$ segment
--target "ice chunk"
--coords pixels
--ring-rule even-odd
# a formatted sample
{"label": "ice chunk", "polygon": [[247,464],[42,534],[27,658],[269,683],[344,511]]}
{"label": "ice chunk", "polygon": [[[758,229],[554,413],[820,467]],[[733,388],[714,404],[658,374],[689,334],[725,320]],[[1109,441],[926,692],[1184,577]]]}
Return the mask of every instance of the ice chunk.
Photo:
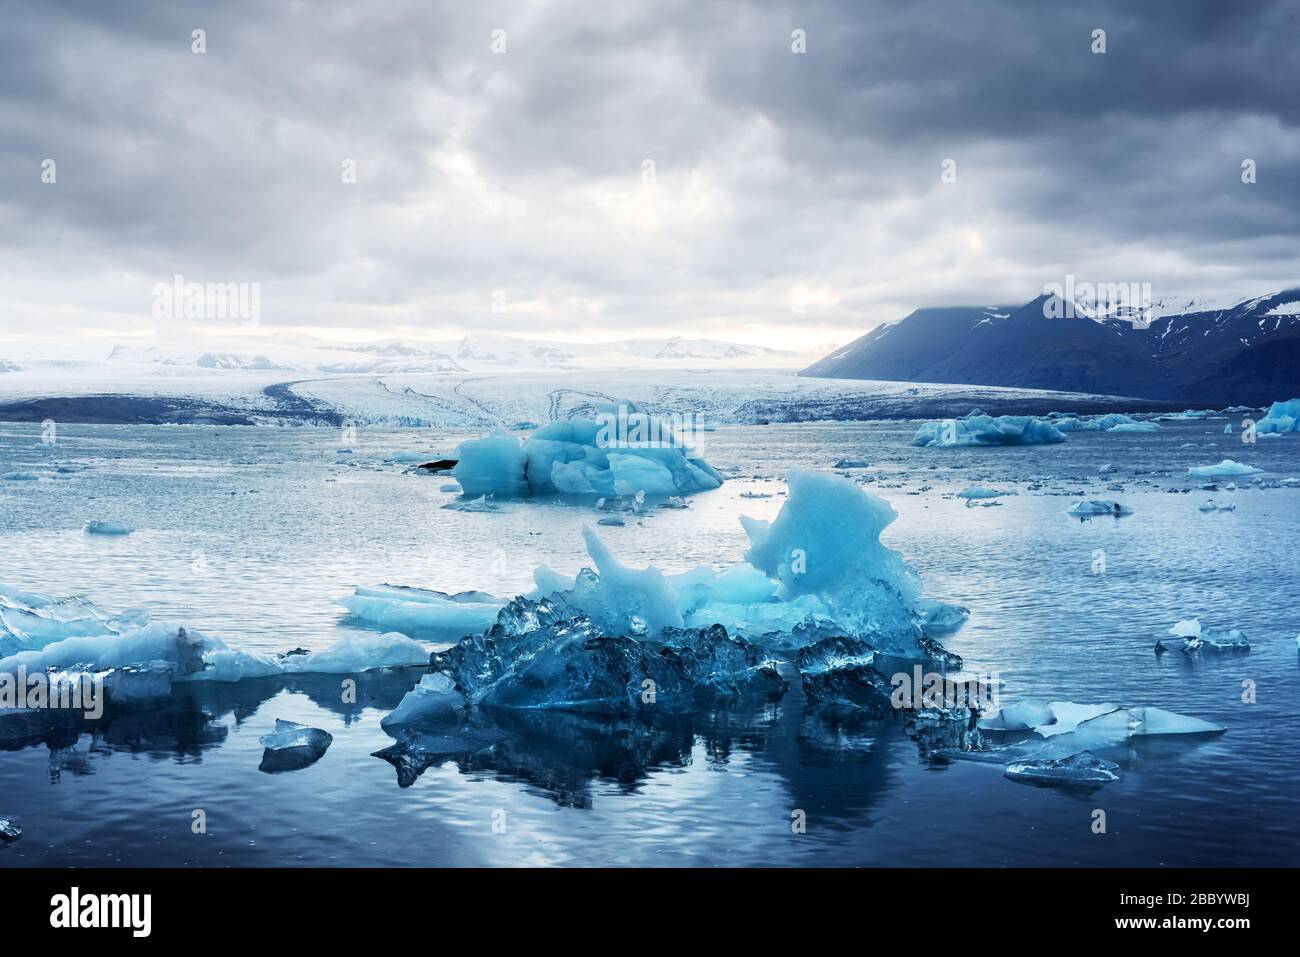
{"label": "ice chunk", "polygon": [[1119,780],[1119,766],[1115,763],[1098,758],[1088,751],[1058,759],[1045,759],[1010,763],[1004,772],[1007,778],[1028,783],[1097,785]]}
{"label": "ice chunk", "polygon": [[1050,706],[1047,702],[1030,699],[1002,708],[995,714],[982,718],[979,722],[979,728],[983,730],[1008,731],[1028,731],[1055,722],[1056,718]]}
{"label": "ice chunk", "polygon": [[594,417],[552,422],[521,442],[517,437],[498,429],[485,438],[463,442],[457,451],[458,463],[452,473],[467,494],[490,494],[505,497],[545,494],[591,495],[628,497],[637,494],[678,495],[718,488],[724,479],[660,419],[631,412],[653,426],[645,436],[619,430],[628,417],[626,408],[616,414],[607,410]]}
{"label": "ice chunk", "polygon": [[131,534],[134,530],[129,526],[121,523],[110,521],[93,521],[87,523],[84,530],[88,534],[119,536]]}
{"label": "ice chunk", "polygon": [[285,672],[313,674],[354,674],[377,668],[424,666],[429,662],[429,651],[423,644],[400,633],[391,632],[378,635],[354,635],[341,638],[326,650],[305,655],[292,655],[282,660]]}
{"label": "ice chunk", "polygon": [[396,709],[382,719],[380,724],[385,728],[415,724],[420,722],[441,720],[457,716],[466,708],[466,698],[456,690],[454,679],[446,672],[425,674],[413,690],[406,693]]}
{"label": "ice chunk", "polygon": [[932,638],[946,637],[958,631],[970,617],[970,610],[966,607],[933,599],[923,599],[918,606],[921,615],[923,633]]}
{"label": "ice chunk", "polygon": [[1236,506],[1235,503],[1226,503],[1211,499],[1198,506],[1198,510],[1203,512],[1226,511],[1235,511]]}
{"label": "ice chunk", "polygon": [[1224,459],[1219,464],[1196,467],[1189,467],[1188,472],[1189,476],[1207,478],[1219,476],[1244,475],[1258,474],[1264,470],[1252,466],[1236,462],[1229,459]]}
{"label": "ice chunk", "polygon": [[926,422],[920,426],[911,444],[920,447],[934,447],[1047,444],[1063,442],[1067,438],[1050,420],[1027,416],[1003,416],[993,417],[973,412],[965,418]]}
{"label": "ice chunk", "polygon": [[1132,509],[1112,500],[1091,500],[1073,503],[1067,510],[1067,514],[1073,517],[1084,518],[1109,515],[1116,517],[1131,515]]}
{"label": "ice chunk", "polygon": [[1197,618],[1178,621],[1168,632],[1173,638],[1165,638],[1157,642],[1155,649],[1158,654],[1176,649],[1190,654],[1201,651],[1218,653],[1250,651],[1250,645],[1243,632],[1236,628],[1204,629]]}
{"label": "ice chunk", "polygon": [[721,699],[748,697],[764,700],[781,695],[786,686],[759,646],[730,636],[719,625],[709,629],[664,629],[655,641],[605,634],[583,615],[572,616],[569,610],[549,600],[516,599],[502,611],[500,621],[484,635],[467,637],[451,649],[433,656],[433,667],[447,671],[469,703],[514,709],[549,709],[611,713],[658,711],[671,714],[692,712]]}
{"label": "ice chunk", "polygon": [[29,471],[12,471],[0,475],[0,480],[11,481],[38,481],[39,477],[37,474]]}
{"label": "ice chunk", "polygon": [[497,507],[489,495],[483,495],[476,498],[464,498],[442,505],[444,509],[456,511],[473,512],[489,512],[496,511]]}
{"label": "ice chunk", "polygon": [[805,696],[811,704],[822,706],[829,705],[861,711],[874,718],[883,718],[891,712],[891,685],[889,679],[874,667],[875,651],[868,643],[860,639],[844,637],[827,637],[799,651],[796,662]]}
{"label": "ice chunk", "polygon": [[1118,706],[1110,703],[1094,704],[1084,704],[1057,701],[1049,703],[1048,707],[1052,714],[1052,721],[1032,728],[1044,737],[1051,737],[1073,731],[1082,723],[1118,710]]}
{"label": "ice chunk", "polygon": [[887,501],[864,491],[849,479],[796,469],[788,475],[789,497],[773,522],[741,519],[752,544],[745,559],[781,585],[780,597],[787,600],[812,595],[825,605],[831,617],[853,634],[870,638],[878,650],[903,655],[915,653],[920,579],[899,553],[881,544],[879,534],[898,516]]}
{"label": "ice chunk", "polygon": [[[279,660],[263,654],[230,648],[220,639],[180,626],[149,622],[142,612],[133,611],[110,617],[82,599],[53,599],[0,587],[0,672],[15,673],[20,666],[31,672],[53,669],[104,672],[114,669],[165,667],[174,681],[229,681],[289,673],[354,673],[374,668],[427,663],[427,652],[419,643],[400,635],[347,637],[325,651],[310,655],[295,655]],[[143,673],[128,677],[124,674],[110,680],[125,683],[121,694],[140,695],[147,682]],[[124,687],[127,682],[137,687],[133,690]],[[480,593],[467,593],[474,600]]]}
{"label": "ice chunk", "polygon": [[970,486],[957,493],[957,497],[968,500],[983,499],[990,499],[1008,495],[1012,495],[1017,494],[1013,491],[1009,492],[1000,491],[981,486]]}
{"label": "ice chunk", "polygon": [[871,466],[866,461],[854,459],[841,459],[835,463],[832,467],[836,469],[844,470],[869,468]]}
{"label": "ice chunk", "polygon": [[21,828],[8,819],[0,819],[0,844],[9,844],[19,839],[22,833]]}
{"label": "ice chunk", "polygon": [[1256,423],[1256,432],[1262,434],[1274,434],[1300,431],[1300,397],[1290,400],[1273,402],[1266,416]]}
{"label": "ice chunk", "polygon": [[425,632],[442,632],[460,635],[484,630],[495,621],[505,601],[480,592],[453,594],[409,587],[384,585],[371,587],[358,586],[354,594],[339,601],[355,617],[382,628],[409,634]]}
{"label": "ice chunk", "polygon": [[267,773],[276,773],[301,769],[312,765],[324,755],[332,742],[332,735],[320,729],[309,727],[287,720],[277,719],[274,732],[261,736],[259,741],[265,749],[259,769]]}
{"label": "ice chunk", "polygon": [[526,458],[517,438],[504,430],[499,429],[482,438],[463,442],[457,449],[458,464],[452,469],[452,474],[466,494],[480,495],[491,494],[502,497],[515,497],[529,494],[525,474]]}
{"label": "ice chunk", "polygon": [[1116,424],[1104,430],[1109,433],[1148,433],[1160,431],[1160,425],[1153,421],[1144,421]]}

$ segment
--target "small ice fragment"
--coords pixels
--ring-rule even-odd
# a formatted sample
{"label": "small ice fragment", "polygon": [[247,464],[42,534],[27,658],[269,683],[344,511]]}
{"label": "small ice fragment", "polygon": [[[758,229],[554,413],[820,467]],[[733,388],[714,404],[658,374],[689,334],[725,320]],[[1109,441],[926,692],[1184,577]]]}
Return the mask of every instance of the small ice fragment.
{"label": "small ice fragment", "polygon": [[323,756],[332,742],[332,735],[320,729],[305,726],[277,718],[274,732],[260,736],[259,741],[265,749],[259,769],[267,773],[276,773],[301,769],[312,765]]}
{"label": "small ice fragment", "polygon": [[1260,473],[1262,469],[1236,462],[1230,459],[1224,459],[1219,464],[1196,467],[1189,467],[1188,472],[1189,476],[1204,478],[1211,478],[1216,476],[1235,475],[1248,475]]}
{"label": "small ice fragment", "polygon": [[1067,512],[1071,517],[1085,518],[1108,515],[1116,517],[1131,515],[1132,509],[1112,500],[1092,500],[1077,502],[1071,505]]}
{"label": "small ice fragment", "polygon": [[0,475],[0,480],[15,481],[36,481],[40,478],[37,474],[27,471],[13,471]]}
{"label": "small ice fragment", "polygon": [[455,501],[442,506],[444,509],[468,512],[487,512],[496,511],[497,507],[492,501],[490,495],[484,495],[474,499],[467,499]]}
{"label": "small ice fragment", "polygon": [[1211,499],[1197,507],[1200,512],[1228,511],[1235,511],[1236,506],[1235,503],[1224,503]]}
{"label": "small ice fragment", "polygon": [[922,629],[925,635],[932,638],[947,637],[960,629],[970,617],[970,609],[963,606],[944,602],[934,599],[922,599],[918,605],[922,620]]}
{"label": "small ice fragment", "polygon": [[12,843],[20,838],[22,833],[21,828],[8,819],[0,819],[0,845]]}
{"label": "small ice fragment", "polygon": [[381,720],[381,727],[387,728],[417,723],[421,721],[443,719],[457,716],[465,710],[466,700],[456,689],[454,679],[447,673],[442,671],[424,675],[414,689],[406,693],[395,709]]}
{"label": "small ice fragment", "polygon": [[625,522],[621,517],[615,516],[602,517],[597,522],[597,524],[602,526],[621,527],[625,526]]}
{"label": "small ice fragment", "polygon": [[1048,703],[1030,699],[1003,708],[995,714],[981,719],[978,726],[982,730],[1007,731],[1026,731],[1056,722],[1056,718]]}
{"label": "small ice fragment", "polygon": [[131,534],[134,529],[124,524],[112,521],[92,521],[87,523],[84,530],[88,534],[115,536],[121,536]]}
{"label": "small ice fragment", "polygon": [[970,486],[957,493],[957,497],[968,500],[983,499],[990,499],[1002,496],[1017,494],[1013,491],[1009,492],[1000,491],[981,486]]}
{"label": "small ice fragment", "polygon": [[833,464],[833,468],[838,469],[860,469],[870,467],[868,463],[862,460],[848,459],[842,459]]}
{"label": "small ice fragment", "polygon": [[1089,750],[1077,754],[1058,759],[1035,760],[1011,763],[1006,767],[1005,774],[1009,779],[1033,783],[1062,784],[1100,784],[1119,780],[1118,764],[1095,757]]}

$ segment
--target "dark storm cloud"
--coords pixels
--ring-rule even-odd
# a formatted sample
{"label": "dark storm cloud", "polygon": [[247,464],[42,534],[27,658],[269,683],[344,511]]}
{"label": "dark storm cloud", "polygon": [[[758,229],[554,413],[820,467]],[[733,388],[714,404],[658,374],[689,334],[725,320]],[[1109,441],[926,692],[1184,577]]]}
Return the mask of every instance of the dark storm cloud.
{"label": "dark storm cloud", "polygon": [[[101,312],[120,323],[148,311],[144,289],[177,272],[206,280],[264,282],[271,323],[445,332],[474,326],[558,336],[618,324],[643,332],[728,335],[789,345],[822,335],[839,337],[921,304],[1025,299],[1066,270],[1101,281],[1151,280],[1159,291],[1246,295],[1293,282],[1300,225],[1300,65],[1293,53],[1300,20],[1297,3],[814,2],[790,4],[690,3],[236,3],[0,3],[0,240],[7,265],[0,333],[22,331],[46,311],[85,325]],[[492,289],[508,290],[511,309],[487,312]],[[40,183],[40,162],[57,160],[58,184]],[[1241,183],[1243,159],[1258,162],[1259,183]],[[207,54],[190,52],[192,29],[207,31]],[[359,182],[342,184],[339,164],[355,159]],[[791,53],[793,29],[807,31],[807,54]],[[957,162],[957,183],[939,183],[943,160]],[[1106,54],[1091,52],[1093,29],[1106,30]],[[492,53],[492,31],[504,30],[505,54]]]}

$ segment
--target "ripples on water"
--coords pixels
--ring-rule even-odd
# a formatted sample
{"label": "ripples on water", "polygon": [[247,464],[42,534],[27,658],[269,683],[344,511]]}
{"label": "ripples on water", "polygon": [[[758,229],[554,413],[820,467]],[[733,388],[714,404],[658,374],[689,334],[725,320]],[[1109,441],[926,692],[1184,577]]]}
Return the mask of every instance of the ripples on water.
{"label": "ripples on water", "polygon": [[[929,763],[899,725],[851,726],[805,714],[796,683],[782,703],[754,714],[716,714],[663,722],[612,722],[571,715],[501,715],[485,721],[498,746],[431,764],[401,787],[395,766],[370,754],[394,744],[378,725],[416,676],[370,675],[355,707],[340,703],[337,679],[245,682],[235,686],[191,687],[165,711],[117,718],[102,730],[0,751],[0,816],[19,820],[25,837],[0,852],[0,864],[864,864],[1294,865],[1300,862],[1300,831],[1292,797],[1300,780],[1295,544],[1300,540],[1300,489],[1218,491],[1237,511],[1205,514],[1187,467],[1235,457],[1280,477],[1300,474],[1300,440],[1289,436],[1246,447],[1217,420],[1169,424],[1157,435],[1073,434],[1064,446],[930,451],[906,447],[914,428],[895,422],[724,428],[707,436],[706,457],[730,476],[724,488],[601,535],[626,562],[675,569],[740,560],[746,544],[737,515],[774,516],[785,470],[865,458],[872,487],[901,513],[884,537],[919,570],[928,594],[970,606],[972,621],[946,644],[975,668],[1001,674],[1005,700],[1033,696],[1163,707],[1227,725],[1218,739],[1121,749],[1124,779],[1089,795],[1010,783],[999,765]],[[333,602],[359,584],[389,582],[452,590],[525,591],[539,562],[570,573],[585,563],[579,529],[598,517],[590,507],[554,502],[509,503],[490,514],[445,511],[444,478],[409,475],[383,457],[406,447],[446,456],[462,436],[424,431],[363,431],[351,455],[340,455],[338,432],[307,429],[61,426],[57,446],[41,446],[39,426],[0,426],[0,471],[37,470],[41,482],[0,482],[0,582],[42,594],[83,594],[114,612],[131,605],[262,652],[325,647],[357,626]],[[278,717],[310,723],[335,735],[328,754],[312,768],[276,776],[258,773],[259,741]],[[1254,646],[1247,656],[1192,661],[1151,648],[1176,619],[1242,627]],[[1081,522],[1064,516],[1072,498],[1048,491],[1118,499],[1135,508],[1132,517]],[[949,494],[971,483],[1017,489],[1001,506],[968,508]],[[87,520],[123,521],[138,530],[124,539],[85,536]],[[1091,833],[1093,809],[1107,810],[1108,833]],[[191,833],[193,810],[206,811],[208,834]],[[793,811],[806,812],[807,833],[791,832]],[[1245,679],[1256,685],[1257,703],[1241,703]],[[1106,552],[1106,574],[1091,573],[1097,549]],[[55,479],[53,465],[86,466]]]}

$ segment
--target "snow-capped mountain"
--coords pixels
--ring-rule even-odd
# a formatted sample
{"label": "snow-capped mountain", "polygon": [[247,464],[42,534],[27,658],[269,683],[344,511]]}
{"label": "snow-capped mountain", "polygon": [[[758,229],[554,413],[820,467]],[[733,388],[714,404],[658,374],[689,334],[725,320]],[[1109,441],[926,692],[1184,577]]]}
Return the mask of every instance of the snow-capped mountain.
{"label": "snow-capped mountain", "polygon": [[1007,386],[1124,395],[1191,403],[1232,401],[1261,402],[1300,393],[1300,287],[1222,307],[1203,300],[1169,298],[1153,302],[1150,311],[1140,318],[1128,304],[1114,309],[1088,309],[1045,295],[1021,307],[960,307],[920,309],[898,321],[881,326],[803,370],[804,376]]}

